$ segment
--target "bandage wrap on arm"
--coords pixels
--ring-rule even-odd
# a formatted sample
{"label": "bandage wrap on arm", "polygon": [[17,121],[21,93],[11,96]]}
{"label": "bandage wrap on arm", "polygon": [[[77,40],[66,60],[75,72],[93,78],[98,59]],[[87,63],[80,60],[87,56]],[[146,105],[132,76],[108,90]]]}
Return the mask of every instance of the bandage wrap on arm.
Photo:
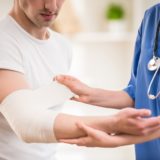
{"label": "bandage wrap on arm", "polygon": [[54,134],[54,121],[56,117],[59,113],[60,112],[60,108],[65,101],[73,96],[73,93],[68,89],[66,87],[55,82],[53,82],[53,83],[45,87],[40,88],[36,90],[30,90],[28,89],[16,91],[12,93],[4,99],[0,107],[0,110],[10,125],[11,127],[17,135],[19,137],[26,142],[39,143],[45,143],[56,142],[56,138]]}

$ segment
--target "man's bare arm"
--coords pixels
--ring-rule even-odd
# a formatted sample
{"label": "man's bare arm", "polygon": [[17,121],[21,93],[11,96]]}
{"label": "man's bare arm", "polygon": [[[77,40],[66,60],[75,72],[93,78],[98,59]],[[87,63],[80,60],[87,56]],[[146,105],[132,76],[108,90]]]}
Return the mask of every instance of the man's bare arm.
{"label": "man's bare arm", "polygon": [[[90,126],[94,128],[96,128],[104,131],[109,133],[112,132],[113,132],[113,127],[112,125],[116,123],[116,118],[113,116],[78,116],[63,114],[62,113],[58,115],[55,121],[55,124],[54,128],[55,134],[57,139],[74,138],[81,137],[81,136],[85,136],[85,133],[76,126],[76,123],[81,122],[85,123]],[[104,123],[106,123],[105,125],[104,127]]]}
{"label": "man's bare arm", "polygon": [[28,83],[27,83],[23,74],[19,72],[8,70],[1,69],[0,72],[0,101],[1,103],[3,99],[11,93],[17,90],[22,89],[29,89],[30,87]]}

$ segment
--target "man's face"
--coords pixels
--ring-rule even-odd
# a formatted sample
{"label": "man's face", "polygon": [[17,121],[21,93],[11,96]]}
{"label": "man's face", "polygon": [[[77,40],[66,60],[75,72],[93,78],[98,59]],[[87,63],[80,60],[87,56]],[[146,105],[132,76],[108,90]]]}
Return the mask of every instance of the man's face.
{"label": "man's face", "polygon": [[62,5],[64,1],[65,0],[18,0],[18,9],[19,9],[24,13],[25,17],[29,20],[35,25],[39,27],[46,27],[50,26],[57,16]]}

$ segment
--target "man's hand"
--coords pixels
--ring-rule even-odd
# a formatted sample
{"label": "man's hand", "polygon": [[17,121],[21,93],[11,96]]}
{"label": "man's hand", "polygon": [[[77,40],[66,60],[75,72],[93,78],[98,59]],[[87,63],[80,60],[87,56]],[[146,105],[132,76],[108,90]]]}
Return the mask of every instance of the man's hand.
{"label": "man's hand", "polygon": [[13,92],[17,90],[24,89],[29,89],[31,88],[27,81],[26,80],[25,75],[19,72],[18,72],[5,69],[0,69],[0,102],[2,102],[4,98]]}
{"label": "man's hand", "polygon": [[125,133],[135,135],[147,135],[155,131],[156,128],[160,126],[160,117],[148,117],[152,114],[151,113],[150,111],[146,109],[142,109],[126,108],[127,109],[123,109],[115,115],[116,121],[115,125],[113,126],[114,128],[114,132],[117,133]]}

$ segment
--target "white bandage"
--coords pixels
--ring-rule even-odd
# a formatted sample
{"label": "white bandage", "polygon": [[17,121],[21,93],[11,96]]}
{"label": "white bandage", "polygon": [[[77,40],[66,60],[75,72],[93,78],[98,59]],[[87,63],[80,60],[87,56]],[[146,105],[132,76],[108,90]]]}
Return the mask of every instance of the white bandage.
{"label": "white bandage", "polygon": [[11,127],[17,135],[19,137],[26,142],[41,143],[43,143],[56,142],[56,138],[54,134],[54,121],[56,117],[60,110],[60,108],[65,101],[72,97],[73,97],[73,93],[68,89],[66,87],[55,82],[53,82],[53,83],[49,85],[35,90],[31,90],[27,89],[15,91],[5,98],[1,104],[0,109],[1,112],[4,116],[10,125]]}

